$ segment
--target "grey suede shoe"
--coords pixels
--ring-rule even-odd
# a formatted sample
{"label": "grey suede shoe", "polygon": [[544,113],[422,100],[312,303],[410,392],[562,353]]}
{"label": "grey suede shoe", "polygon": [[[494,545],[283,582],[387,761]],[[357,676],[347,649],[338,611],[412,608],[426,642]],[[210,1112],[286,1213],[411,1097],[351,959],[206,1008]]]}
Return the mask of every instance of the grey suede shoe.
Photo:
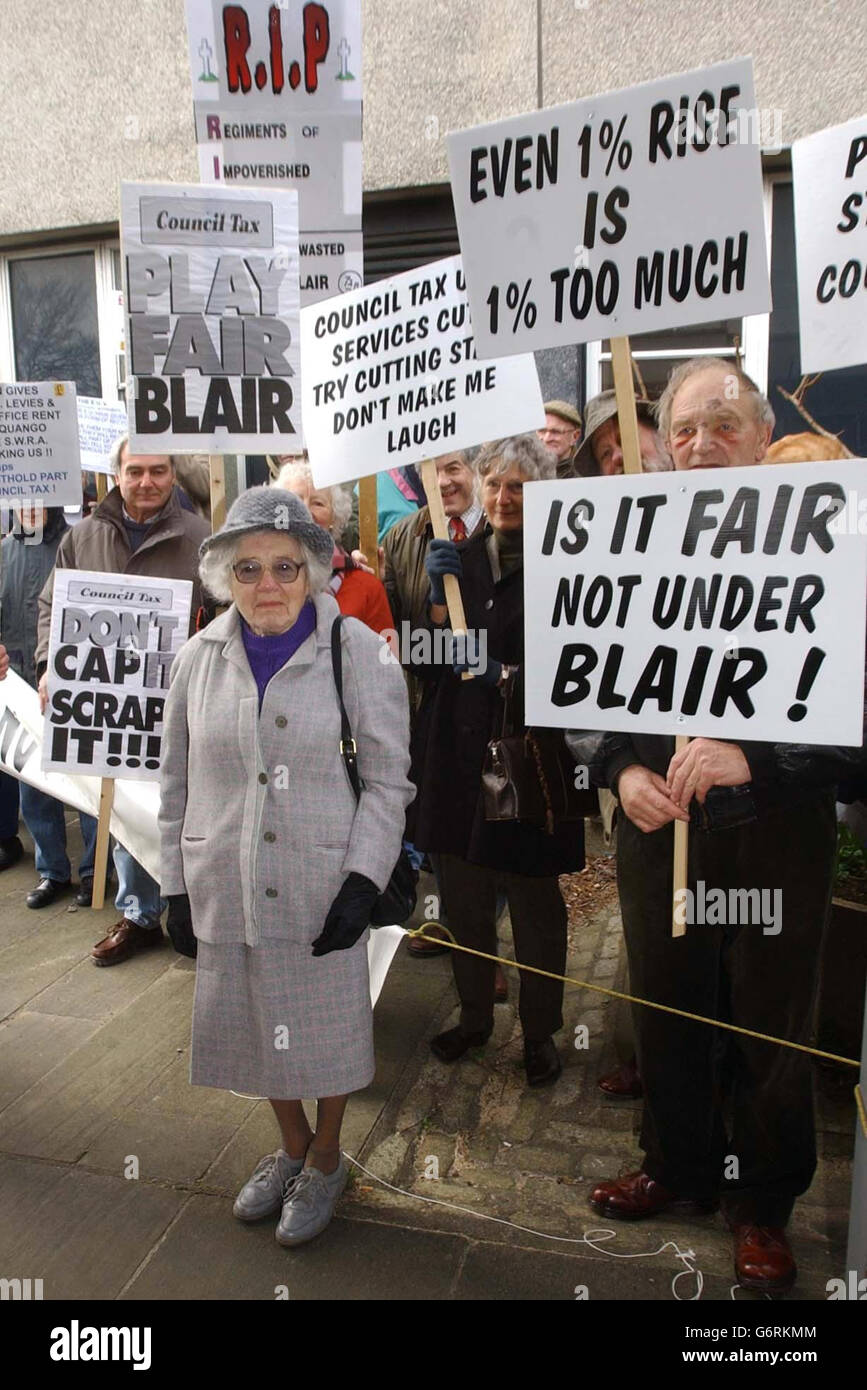
{"label": "grey suede shoe", "polygon": [[326,1228],[332,1217],[336,1205],[348,1179],[348,1171],[341,1155],[338,1167],[333,1174],[325,1174],[313,1167],[307,1167],[286,1186],[281,1217],[276,1230],[276,1239],[282,1245],[290,1247],[309,1241]]}
{"label": "grey suede shoe", "polygon": [[244,1221],[254,1221],[273,1214],[281,1208],[284,1187],[302,1171],[304,1160],[291,1158],[283,1149],[262,1158],[248,1181],[238,1195],[233,1208],[234,1217]]}

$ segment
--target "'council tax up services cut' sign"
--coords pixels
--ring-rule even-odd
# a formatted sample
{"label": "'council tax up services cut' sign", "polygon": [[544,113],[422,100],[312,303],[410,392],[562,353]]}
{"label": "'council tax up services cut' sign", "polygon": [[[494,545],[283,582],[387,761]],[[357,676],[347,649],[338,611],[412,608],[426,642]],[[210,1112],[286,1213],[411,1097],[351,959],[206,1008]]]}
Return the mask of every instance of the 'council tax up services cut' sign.
{"label": "'council tax up services cut' sign", "polygon": [[456,133],[448,137],[451,183],[479,356],[485,357],[659,330],[769,311],[770,295],[765,242],[760,145],[751,60],[742,59]]}
{"label": "'council tax up services cut' sign", "polygon": [[867,544],[857,522],[864,510],[864,460],[841,461],[534,483],[524,487],[526,723],[548,726],[782,742],[861,745],[862,735]]}

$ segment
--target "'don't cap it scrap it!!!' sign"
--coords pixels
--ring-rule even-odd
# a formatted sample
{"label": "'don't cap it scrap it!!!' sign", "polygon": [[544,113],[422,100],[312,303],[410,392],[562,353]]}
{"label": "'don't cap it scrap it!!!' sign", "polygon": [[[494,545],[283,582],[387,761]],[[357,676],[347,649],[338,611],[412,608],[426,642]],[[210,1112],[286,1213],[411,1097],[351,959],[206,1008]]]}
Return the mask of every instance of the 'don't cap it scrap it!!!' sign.
{"label": "'don't cap it scrap it!!!' sign", "polygon": [[163,714],[172,661],[189,634],[192,582],[62,569],[55,572],[47,673],[49,697],[43,746],[43,770],[155,781],[159,776]]}
{"label": "'don't cap it scrap it!!!' sign", "polygon": [[537,370],[531,354],[478,362],[460,256],[451,257],[302,310],[303,404],[305,436],[314,477],[319,487],[344,482],[398,465],[413,464],[489,440],[540,428],[545,418]]}
{"label": "'don't cap it scrap it!!!' sign", "polygon": [[525,488],[525,584],[526,722],[533,725],[761,741],[861,745],[863,730],[864,654],[867,549],[859,522],[865,496],[864,460],[778,465],[527,484]]}
{"label": "'don't cap it scrap it!!!' sign", "polygon": [[756,110],[751,59],[740,59],[449,135],[451,185],[480,358],[666,329],[770,311],[761,165],[762,114]]}

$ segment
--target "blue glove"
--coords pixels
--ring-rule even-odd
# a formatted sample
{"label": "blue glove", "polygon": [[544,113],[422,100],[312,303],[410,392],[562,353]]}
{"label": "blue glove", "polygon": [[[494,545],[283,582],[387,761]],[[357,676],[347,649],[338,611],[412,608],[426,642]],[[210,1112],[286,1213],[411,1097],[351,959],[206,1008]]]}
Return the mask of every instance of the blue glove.
{"label": "blue glove", "polygon": [[456,544],[449,540],[432,538],[425,561],[425,568],[430,581],[430,604],[445,605],[446,601],[443,579],[445,575],[450,574],[460,578],[462,574],[461,560]]}
{"label": "blue glove", "polygon": [[484,651],[480,651],[478,637],[464,634],[453,635],[452,660],[453,670],[457,676],[468,672],[475,678],[486,684],[497,685],[502,674],[503,664],[492,658],[486,658]]}

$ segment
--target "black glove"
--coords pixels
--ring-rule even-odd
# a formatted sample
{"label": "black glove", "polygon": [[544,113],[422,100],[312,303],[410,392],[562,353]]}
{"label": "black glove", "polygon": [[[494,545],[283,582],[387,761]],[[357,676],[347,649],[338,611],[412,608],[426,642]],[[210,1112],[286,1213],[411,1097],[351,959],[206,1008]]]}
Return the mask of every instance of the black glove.
{"label": "black glove", "polygon": [[451,574],[460,578],[462,571],[461,558],[455,543],[449,540],[432,538],[425,561],[425,568],[430,581],[430,603],[437,605],[446,605],[444,582],[444,575]]}
{"label": "black glove", "polygon": [[379,890],[373,882],[363,875],[354,872],[349,874],[329,909],[322,932],[314,942],[312,953],[314,957],[320,957],[334,950],[348,949],[355,945],[369,924],[370,915],[374,904],[379,896]]}
{"label": "black glove", "polygon": [[192,958],[197,957],[197,941],[193,932],[190,903],[187,893],[168,896],[167,930],[175,950],[180,954]]}

